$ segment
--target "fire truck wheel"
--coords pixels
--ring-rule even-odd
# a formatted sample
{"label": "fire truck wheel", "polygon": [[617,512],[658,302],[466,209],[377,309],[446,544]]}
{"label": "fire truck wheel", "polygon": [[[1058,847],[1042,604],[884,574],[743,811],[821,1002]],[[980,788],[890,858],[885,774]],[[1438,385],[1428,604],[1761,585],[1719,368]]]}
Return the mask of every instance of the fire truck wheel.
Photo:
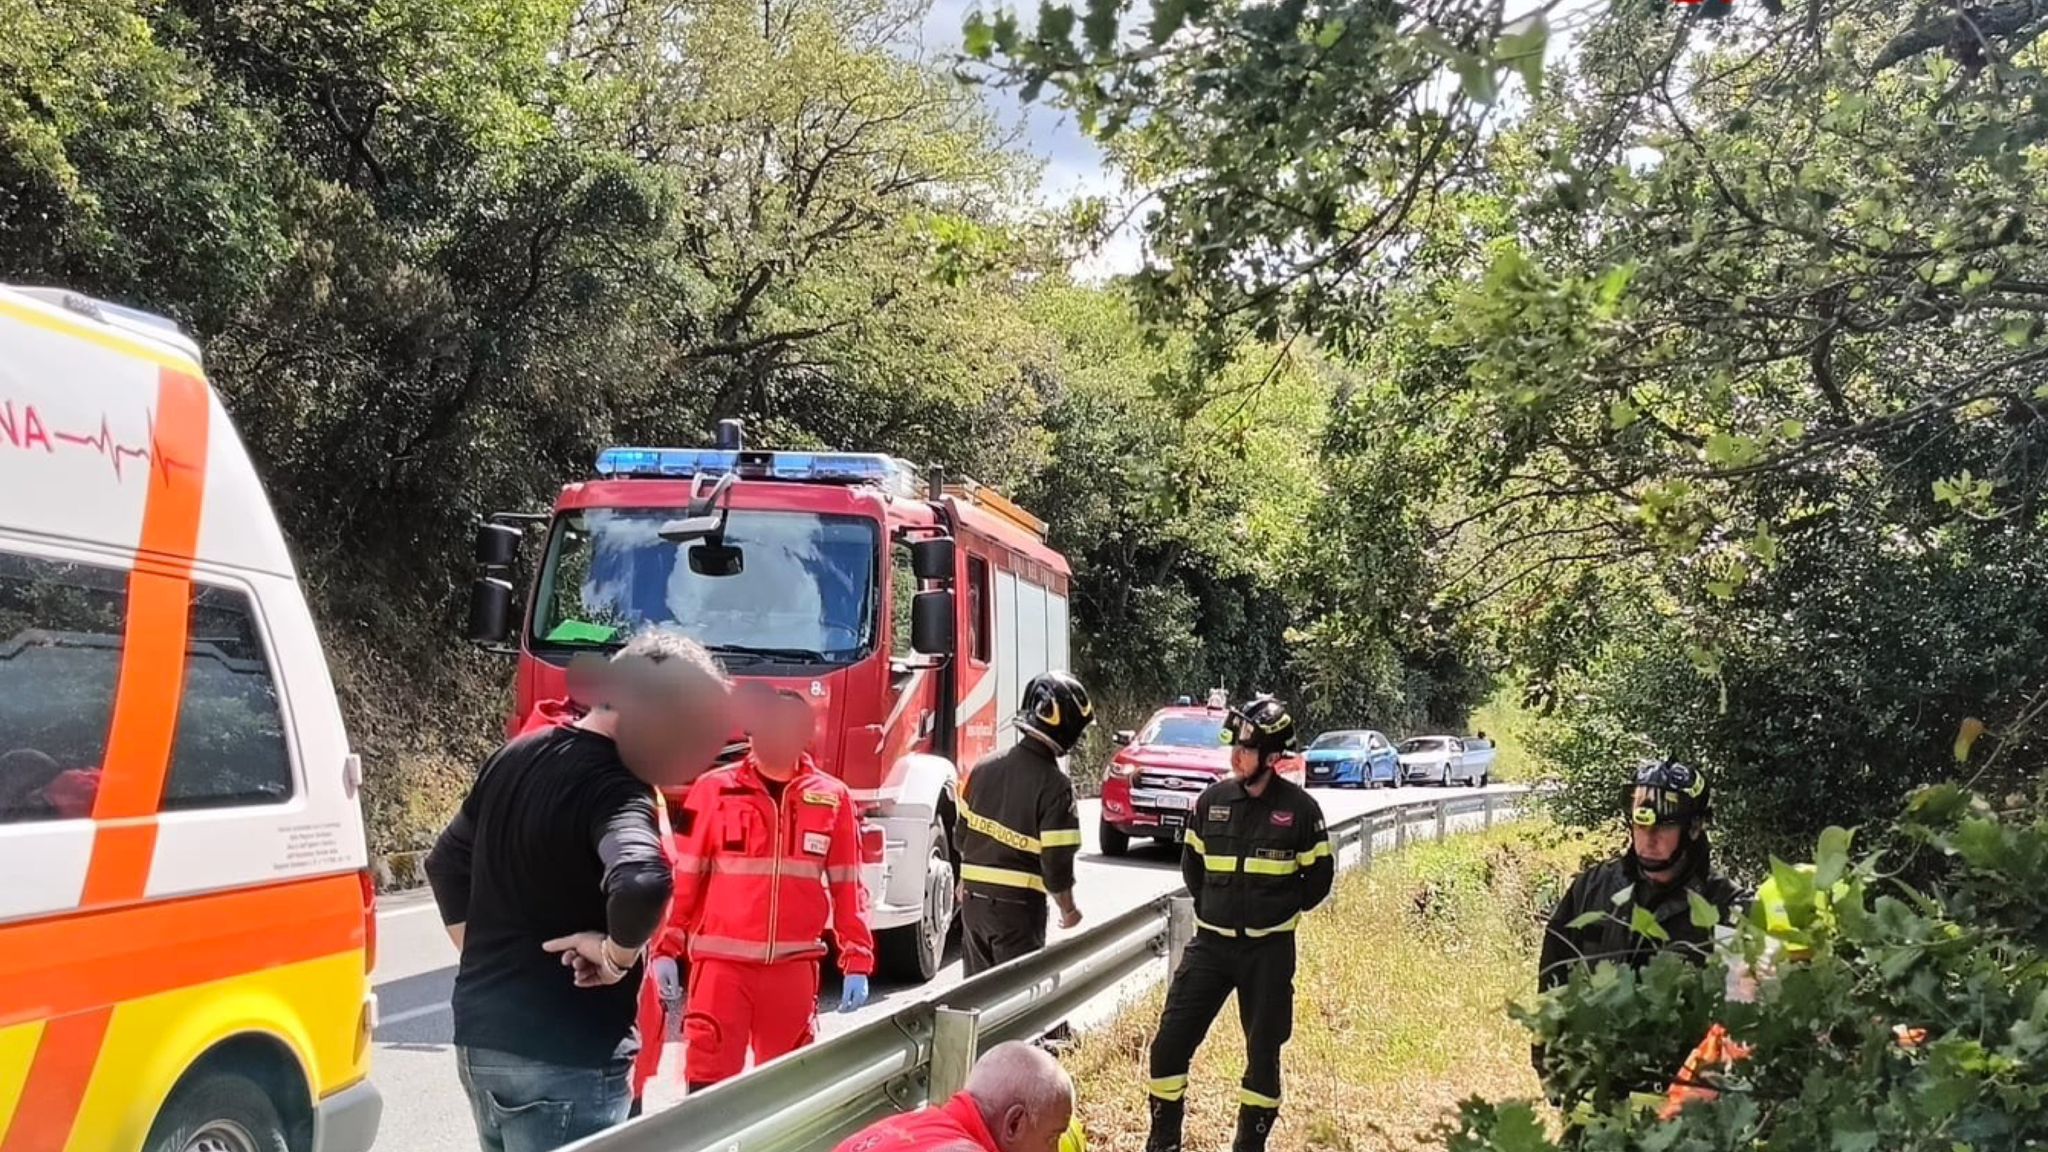
{"label": "fire truck wheel", "polygon": [[1129,852],[1130,836],[1105,819],[1101,823],[1099,829],[1099,844],[1103,855],[1111,857],[1123,857]]}
{"label": "fire truck wheel", "polygon": [[929,850],[923,909],[918,923],[881,932],[877,941],[877,959],[884,974],[893,979],[918,983],[932,979],[942,966],[945,947],[954,920],[956,883],[943,821],[935,817],[928,831]]}

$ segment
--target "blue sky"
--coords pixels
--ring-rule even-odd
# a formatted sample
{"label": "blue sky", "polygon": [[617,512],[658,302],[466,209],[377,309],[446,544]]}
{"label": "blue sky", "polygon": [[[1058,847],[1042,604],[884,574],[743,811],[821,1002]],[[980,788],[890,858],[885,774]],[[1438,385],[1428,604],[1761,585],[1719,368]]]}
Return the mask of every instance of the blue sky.
{"label": "blue sky", "polygon": [[[1125,197],[1121,177],[1109,167],[1101,151],[1079,131],[1071,115],[1043,102],[1024,105],[1012,91],[989,90],[988,97],[1006,128],[1022,125],[1023,146],[1046,163],[1039,190],[1039,200],[1050,206],[1081,196],[1107,196],[1115,206]],[[995,11],[998,5],[982,0],[934,0],[920,30],[920,44],[928,59],[938,60],[959,50],[963,24],[973,10]],[[1087,278],[1134,271],[1141,263],[1142,249],[1135,228],[1128,226],[1094,256],[1076,263],[1075,272]],[[1014,7],[1027,22],[1035,15],[1035,5],[1013,2]]]}

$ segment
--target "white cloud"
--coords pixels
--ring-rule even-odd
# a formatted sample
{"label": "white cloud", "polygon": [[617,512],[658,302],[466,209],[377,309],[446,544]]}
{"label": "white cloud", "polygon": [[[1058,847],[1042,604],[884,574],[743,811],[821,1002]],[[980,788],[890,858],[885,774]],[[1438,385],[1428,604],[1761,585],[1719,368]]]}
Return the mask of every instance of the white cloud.
{"label": "white cloud", "polygon": [[[1046,163],[1036,197],[1041,205],[1052,208],[1086,197],[1107,197],[1114,206],[1126,195],[1122,179],[1096,144],[1081,132],[1072,115],[1043,101],[1025,104],[1013,89],[987,89],[985,96],[1005,129],[1019,129],[1023,146]],[[996,6],[986,0],[933,0],[918,30],[916,47],[927,61],[942,61],[960,50],[962,29],[970,13],[978,9],[992,13]],[[1127,224],[1097,252],[1076,262],[1072,271],[1080,278],[1095,280],[1135,271],[1142,263],[1142,241],[1134,221]],[[1036,6],[1019,4],[1018,13],[1027,23],[1035,18]],[[1149,6],[1141,3],[1127,20],[1142,19]]]}

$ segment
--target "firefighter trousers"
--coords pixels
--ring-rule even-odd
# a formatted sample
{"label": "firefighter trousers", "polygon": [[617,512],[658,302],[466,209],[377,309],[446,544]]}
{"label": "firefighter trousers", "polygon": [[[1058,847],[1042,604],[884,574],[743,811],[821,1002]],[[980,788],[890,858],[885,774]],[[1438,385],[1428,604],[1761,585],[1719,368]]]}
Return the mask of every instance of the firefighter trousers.
{"label": "firefighter trousers", "polygon": [[970,977],[1007,961],[1036,952],[1045,946],[1049,912],[1045,898],[1020,890],[1017,896],[1000,895],[970,888],[966,893],[961,912],[963,933],[963,971]]}
{"label": "firefighter trousers", "polygon": [[819,959],[811,958],[764,964],[712,959],[693,959],[683,1021],[687,1083],[693,1089],[727,1080],[745,1070],[749,1049],[759,1064],[810,1044],[814,1038],[820,971]]}
{"label": "firefighter trousers", "polygon": [[[1181,1118],[1191,1060],[1231,993],[1235,992],[1247,1049],[1246,1071],[1241,1082],[1239,1149],[1262,1146],[1281,1096],[1281,1050],[1292,1035],[1296,945],[1292,931],[1252,938],[1229,938],[1204,930],[1196,933],[1171,981],[1158,1030],[1150,1046],[1148,1092],[1152,1106],[1152,1131],[1146,1147],[1157,1152],[1179,1149]],[[1256,1139],[1248,1141],[1247,1124],[1254,1128]]]}

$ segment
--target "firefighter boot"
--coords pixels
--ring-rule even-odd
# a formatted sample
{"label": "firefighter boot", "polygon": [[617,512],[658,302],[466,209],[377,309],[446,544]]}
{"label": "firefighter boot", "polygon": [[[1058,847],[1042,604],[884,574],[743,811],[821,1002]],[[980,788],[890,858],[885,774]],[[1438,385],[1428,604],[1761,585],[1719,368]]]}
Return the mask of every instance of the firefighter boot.
{"label": "firefighter boot", "polygon": [[1169,1101],[1149,1096],[1150,1125],[1144,1152],[1180,1152],[1181,1148],[1184,1113],[1184,1101],[1178,1100]]}
{"label": "firefighter boot", "polygon": [[1247,1105],[1240,1105],[1236,1133],[1231,1152],[1264,1152],[1268,1137],[1277,1118],[1277,1109]]}

